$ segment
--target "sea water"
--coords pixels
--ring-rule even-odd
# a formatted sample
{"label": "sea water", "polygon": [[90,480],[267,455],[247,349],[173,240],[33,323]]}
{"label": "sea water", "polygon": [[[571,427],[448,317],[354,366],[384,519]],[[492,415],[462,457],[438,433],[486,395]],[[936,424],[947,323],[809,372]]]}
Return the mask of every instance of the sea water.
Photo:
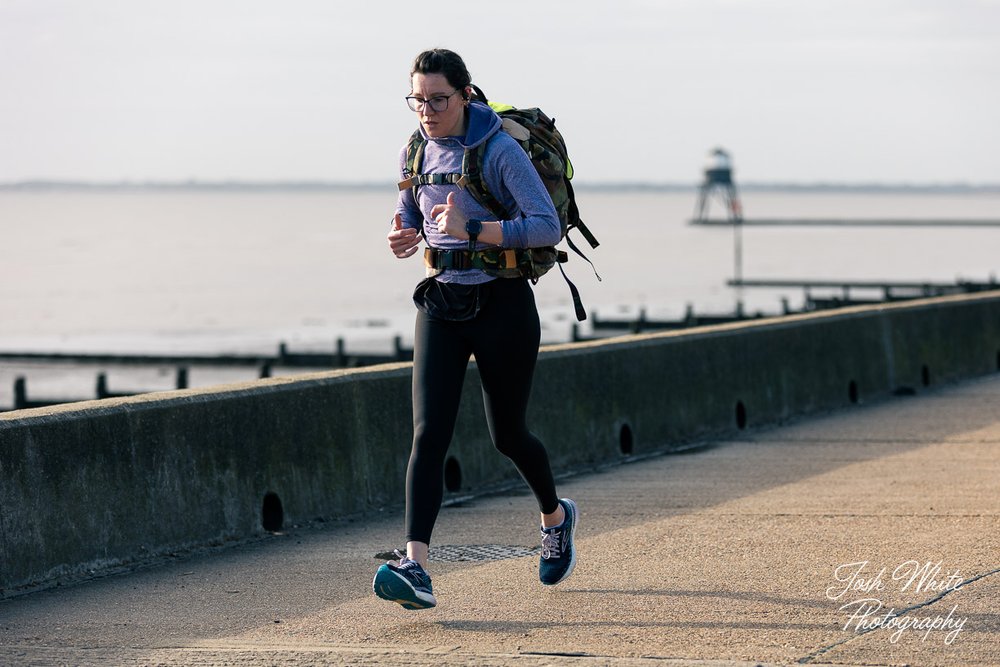
{"label": "sea water", "polygon": [[[261,190],[67,189],[0,191],[0,351],[274,354],[279,341],[301,350],[328,350],[342,337],[349,351],[389,351],[395,335],[412,342],[412,287],[424,276],[420,256],[400,260],[390,255],[385,238],[395,201],[394,188],[376,189]],[[642,308],[649,318],[680,318],[689,306],[698,314],[732,313],[739,298],[748,312],[779,313],[783,297],[794,308],[803,305],[802,289],[744,289],[740,294],[725,284],[736,272],[734,228],[689,225],[697,196],[695,191],[578,189],[580,214],[602,243],[596,251],[576,239],[596,265],[601,281],[586,262],[572,254],[566,271],[579,288],[588,311],[600,317],[633,318]],[[920,281],[990,280],[1000,267],[1000,227],[745,227],[742,231],[742,277],[749,279]],[[1000,192],[749,191],[741,195],[746,218],[1000,218]],[[567,340],[575,320],[569,290],[556,269],[534,286],[546,343]],[[0,366],[0,407],[6,404],[11,369]]]}

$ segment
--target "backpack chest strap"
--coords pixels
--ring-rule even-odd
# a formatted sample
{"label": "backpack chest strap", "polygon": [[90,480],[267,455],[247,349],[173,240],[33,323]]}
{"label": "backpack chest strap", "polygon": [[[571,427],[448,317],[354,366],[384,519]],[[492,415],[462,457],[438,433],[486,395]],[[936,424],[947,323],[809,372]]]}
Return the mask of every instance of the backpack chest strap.
{"label": "backpack chest strap", "polygon": [[456,173],[450,173],[446,174],[438,173],[431,173],[429,174],[415,174],[408,177],[398,183],[398,188],[401,191],[423,185],[442,185],[449,184],[456,185],[460,188],[465,188],[469,179],[466,174]]}

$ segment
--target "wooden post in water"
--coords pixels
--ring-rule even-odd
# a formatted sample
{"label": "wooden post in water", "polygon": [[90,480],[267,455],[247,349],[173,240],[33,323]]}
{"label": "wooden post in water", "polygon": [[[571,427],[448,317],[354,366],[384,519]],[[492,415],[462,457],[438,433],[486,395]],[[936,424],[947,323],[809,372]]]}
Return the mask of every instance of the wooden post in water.
{"label": "wooden post in water", "polygon": [[[739,210],[739,204],[738,200],[733,200],[734,207],[733,214],[734,240],[734,274],[737,281],[742,284],[743,269],[742,226],[742,216]],[[736,316],[742,319],[744,310],[743,291],[743,286],[737,287],[736,306]]]}
{"label": "wooden post in water", "polygon": [[14,410],[24,409],[27,405],[26,379],[22,376],[15,377],[14,386]]}
{"label": "wooden post in water", "polygon": [[345,341],[343,337],[338,337],[336,344],[336,366],[340,368],[346,367]]}
{"label": "wooden post in water", "polygon": [[106,373],[103,372],[98,374],[96,382],[96,399],[104,399],[109,397],[109,392],[107,388],[107,380]]}

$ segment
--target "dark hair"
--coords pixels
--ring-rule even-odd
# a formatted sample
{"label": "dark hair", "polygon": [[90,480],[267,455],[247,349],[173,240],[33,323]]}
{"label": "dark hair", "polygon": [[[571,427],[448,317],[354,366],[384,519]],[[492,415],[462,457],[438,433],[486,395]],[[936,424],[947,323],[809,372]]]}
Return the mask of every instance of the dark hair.
{"label": "dark hair", "polygon": [[411,81],[414,74],[439,74],[444,76],[451,86],[461,91],[464,98],[469,99],[464,89],[471,85],[471,76],[462,58],[456,53],[447,49],[438,48],[425,51],[419,54],[414,60],[410,75]]}

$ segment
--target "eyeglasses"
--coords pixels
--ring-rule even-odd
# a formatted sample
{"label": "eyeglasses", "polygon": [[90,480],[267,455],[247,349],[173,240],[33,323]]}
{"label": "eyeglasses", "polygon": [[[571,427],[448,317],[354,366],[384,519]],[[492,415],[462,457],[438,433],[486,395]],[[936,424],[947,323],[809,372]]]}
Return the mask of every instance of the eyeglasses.
{"label": "eyeglasses", "polygon": [[425,105],[429,106],[434,112],[443,112],[448,109],[449,100],[452,96],[459,92],[459,90],[455,90],[450,95],[439,95],[426,100],[422,98],[414,96],[408,96],[405,98],[410,109],[415,112],[419,112],[423,111]]}

